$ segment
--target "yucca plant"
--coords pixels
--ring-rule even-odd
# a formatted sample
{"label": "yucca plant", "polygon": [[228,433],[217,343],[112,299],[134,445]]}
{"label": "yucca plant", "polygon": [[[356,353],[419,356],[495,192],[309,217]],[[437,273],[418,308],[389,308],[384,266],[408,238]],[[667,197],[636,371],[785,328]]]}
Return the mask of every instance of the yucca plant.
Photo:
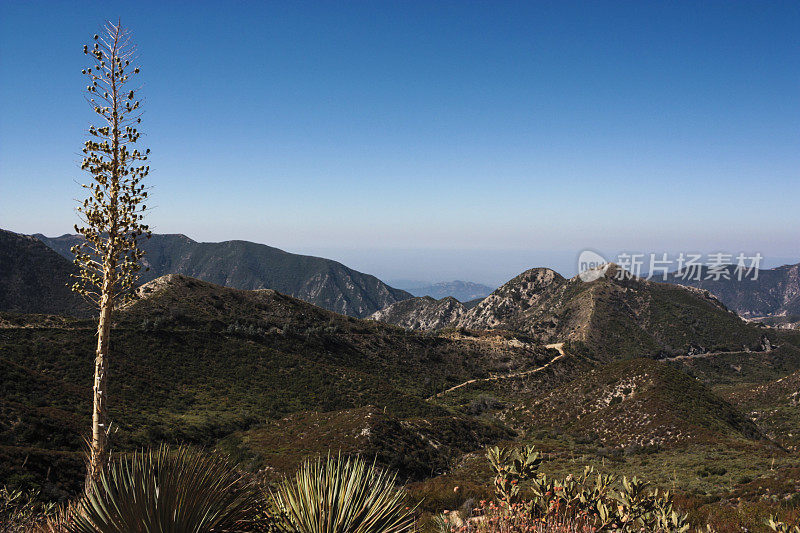
{"label": "yucca plant", "polygon": [[407,508],[405,491],[395,487],[395,476],[359,458],[329,457],[305,461],[294,476],[285,478],[271,495],[284,530],[301,533],[399,533],[410,531],[414,525],[413,509]]}
{"label": "yucca plant", "polygon": [[77,504],[71,514],[67,530],[72,533],[199,533],[252,531],[249,524],[255,515],[260,501],[260,491],[245,482],[225,458],[219,455],[200,452],[183,446],[175,449],[163,445],[154,450],[145,450],[113,461]]}

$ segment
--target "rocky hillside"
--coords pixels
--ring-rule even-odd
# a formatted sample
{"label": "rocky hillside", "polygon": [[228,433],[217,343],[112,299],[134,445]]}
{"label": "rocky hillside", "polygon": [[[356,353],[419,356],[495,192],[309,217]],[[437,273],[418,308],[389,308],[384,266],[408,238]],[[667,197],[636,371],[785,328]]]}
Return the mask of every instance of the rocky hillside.
{"label": "rocky hillside", "polygon": [[563,277],[554,271],[546,268],[534,268],[523,273],[509,281],[483,300],[458,321],[455,325],[472,329],[504,329],[542,336],[549,336],[545,330],[548,326],[542,322],[542,318],[548,316],[562,301],[567,282]]}
{"label": "rocky hillside", "polygon": [[[218,285],[240,289],[273,289],[338,313],[358,317],[364,317],[391,304],[412,297],[409,293],[390,287],[371,275],[360,273],[332,260],[289,253],[269,246],[245,241],[228,241],[217,243],[199,243],[181,234],[154,234],[151,239],[141,241],[146,254],[143,263],[150,270],[142,273],[141,281],[145,282],[169,274],[180,274],[207,281]],[[34,235],[63,256],[71,258],[70,247],[81,238],[76,235],[65,235],[54,238]]]}
{"label": "rocky hillside", "polygon": [[35,238],[0,229],[0,311],[6,311],[24,313],[37,313],[85,316],[91,313],[89,306],[75,293],[71,291],[73,266],[69,261],[59,255]]}
{"label": "rocky hillside", "polygon": [[[757,276],[749,275],[739,281],[735,265],[724,266],[718,280],[716,275],[710,277],[707,266],[699,269],[699,273],[676,272],[670,275],[667,280],[670,283],[680,284],[708,290],[723,302],[728,307],[744,317],[800,316],[800,264],[786,265],[772,269],[759,270]],[[690,278],[685,280],[683,276]]]}
{"label": "rocky hillside", "polygon": [[523,406],[517,406],[510,415],[516,424],[529,428],[550,427],[568,431],[580,439],[594,441],[605,446],[626,447],[633,446],[644,447],[682,444],[717,438],[762,439],[762,435],[757,426],[726,401],[716,395],[700,382],[666,363],[647,359],[634,359],[605,365],[585,373],[567,384],[557,388]]}
{"label": "rocky hillside", "polygon": [[544,343],[570,342],[595,355],[605,357],[668,356],[716,350],[760,349],[763,332],[754,326],[745,323],[705,290],[652,282],[632,276],[626,272],[619,276],[617,266],[611,266],[605,275],[592,282],[584,282],[578,277],[568,280],[549,269],[540,268],[528,270],[502,286],[472,308],[453,314],[450,322],[439,319],[447,315],[432,314],[433,302],[416,299],[403,306],[396,304],[382,311],[378,319],[406,327],[439,329],[443,327],[457,327],[478,330],[507,330],[530,336]]}
{"label": "rocky hillside", "polygon": [[401,301],[373,314],[369,318],[378,321],[396,325],[410,330],[434,330],[444,328],[458,321],[466,312],[465,306],[455,298],[448,297],[437,300],[429,296],[424,296]]}

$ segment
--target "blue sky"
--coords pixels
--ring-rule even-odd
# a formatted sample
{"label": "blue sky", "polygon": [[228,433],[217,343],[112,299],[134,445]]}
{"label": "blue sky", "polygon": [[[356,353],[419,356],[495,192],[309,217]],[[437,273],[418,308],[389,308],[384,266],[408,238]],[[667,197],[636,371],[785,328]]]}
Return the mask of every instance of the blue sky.
{"label": "blue sky", "polygon": [[248,239],[295,251],[332,257],[384,278],[465,279],[499,284],[526,266],[552,265],[568,274],[579,250],[698,251],[759,251],[774,263],[800,260],[800,3],[796,2],[280,2],[5,2],[0,7],[0,227],[24,233],[65,234],[76,220],[73,200],[80,195],[79,149],[92,114],[82,98],[82,47],[106,19],[121,17],[138,41],[145,103],[144,144],[152,149],[154,209],[148,219],[157,232],[186,234],[198,240]]}

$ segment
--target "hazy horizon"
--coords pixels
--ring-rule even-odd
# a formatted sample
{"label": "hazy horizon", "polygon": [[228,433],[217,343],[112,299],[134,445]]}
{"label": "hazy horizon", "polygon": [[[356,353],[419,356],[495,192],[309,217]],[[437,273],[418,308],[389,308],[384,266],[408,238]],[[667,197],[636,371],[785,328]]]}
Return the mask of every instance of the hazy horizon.
{"label": "hazy horizon", "polygon": [[[292,253],[332,259],[358,271],[373,275],[390,285],[400,288],[412,287],[416,281],[421,285],[455,281],[475,282],[496,288],[528,269],[539,267],[551,268],[567,278],[579,274],[578,259],[581,252],[588,249],[598,252],[609,261],[616,261],[622,253],[637,253],[646,255],[643,259],[646,263],[650,254],[660,255],[666,252],[672,261],[681,253],[697,252],[706,256],[716,252],[725,251],[733,256],[731,262],[735,263],[736,253],[761,254],[763,258],[758,268],[767,269],[800,262],[800,256],[782,256],[757,250],[716,250],[709,252],[699,250],[673,249],[664,250],[649,248],[634,250],[601,250],[591,247],[569,250],[459,249],[407,248],[403,249],[383,248],[359,248],[283,246],[257,240],[250,241],[274,247]],[[25,234],[41,233],[48,237],[58,237],[72,232],[45,232],[24,230],[0,226],[3,229]],[[237,238],[221,239],[205,239],[189,234],[189,238],[198,242],[219,242],[233,240],[251,240]],[[156,233],[175,234],[180,232],[156,231]],[[641,273],[646,273],[647,269],[645,264]]]}

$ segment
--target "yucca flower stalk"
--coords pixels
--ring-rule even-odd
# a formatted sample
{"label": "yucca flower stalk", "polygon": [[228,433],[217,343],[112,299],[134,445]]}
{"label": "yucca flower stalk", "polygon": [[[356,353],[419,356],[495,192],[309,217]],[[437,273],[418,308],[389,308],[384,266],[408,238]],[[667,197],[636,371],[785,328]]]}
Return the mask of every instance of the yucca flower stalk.
{"label": "yucca flower stalk", "polygon": [[100,35],[95,35],[93,45],[84,45],[83,50],[90,64],[81,71],[87,77],[86,98],[98,121],[88,127],[89,138],[84,142],[82,167],[90,176],[82,186],[89,194],[77,207],[83,225],[75,225],[75,229],[83,238],[72,250],[77,271],[72,289],[99,309],[94,375],[92,429],[87,477],[87,490],[97,480],[108,459],[108,385],[111,324],[115,308],[130,295],[136,281],[144,253],[139,244],[140,239],[151,235],[149,226],[143,223],[148,193],[143,181],[149,172],[149,149],[138,148],[142,110],[137,87],[132,85],[140,69],[132,64],[136,59],[136,50],[128,30],[108,21]]}
{"label": "yucca flower stalk", "polygon": [[233,466],[223,456],[199,452],[183,446],[173,450],[165,444],[154,450],[143,451],[115,460],[92,485],[92,489],[82,496],[71,515],[67,529],[71,533],[199,533],[252,531],[249,525],[256,513],[261,499],[259,490],[244,482]]}
{"label": "yucca flower stalk", "polygon": [[395,475],[379,468],[374,463],[369,465],[361,458],[328,457],[305,461],[294,476],[285,478],[271,495],[283,521],[284,530],[301,533],[399,533],[410,531],[414,525],[414,510],[407,506],[405,491],[395,487]]}

